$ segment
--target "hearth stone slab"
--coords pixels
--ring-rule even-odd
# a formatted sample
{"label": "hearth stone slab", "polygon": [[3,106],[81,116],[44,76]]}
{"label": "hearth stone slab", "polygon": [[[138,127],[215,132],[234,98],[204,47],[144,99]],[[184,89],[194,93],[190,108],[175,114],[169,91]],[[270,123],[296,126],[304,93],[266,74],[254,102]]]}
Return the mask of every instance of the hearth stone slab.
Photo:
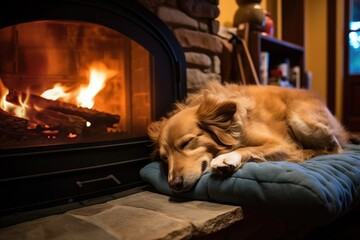
{"label": "hearth stone slab", "polygon": [[47,217],[31,221],[22,223],[6,228],[0,229],[0,240],[46,240],[50,239],[63,240],[87,240],[91,239],[112,240],[118,239],[101,228],[93,224],[83,220],[67,214],[61,214]]}
{"label": "hearth stone slab", "polygon": [[141,209],[146,209],[163,213],[171,217],[179,219],[191,224],[193,228],[192,235],[203,235],[215,232],[222,229],[243,218],[241,207],[235,206],[218,204],[202,201],[187,201],[176,199],[172,199],[167,196],[150,192],[142,192],[123,198],[121,198],[108,202],[109,204],[135,207]]}
{"label": "hearth stone slab", "polygon": [[[126,206],[113,206],[113,207],[93,215],[85,216],[81,215],[77,215],[76,211],[72,211],[71,215],[100,227],[117,239],[162,239],[166,240],[177,239],[184,239],[189,236],[191,236],[191,225],[184,221],[174,218],[162,213],[144,209]],[[92,211],[90,206],[88,210]]]}
{"label": "hearth stone slab", "polygon": [[22,239],[37,240],[60,239],[85,240],[100,239],[104,240],[123,239],[139,239],[143,240],[152,239],[168,240],[183,239],[190,239],[193,237],[210,234],[225,228],[229,226],[233,223],[243,218],[241,207],[200,201],[189,201],[171,198],[167,196],[149,191],[143,191],[102,203],[69,211],[63,214],[55,215],[13,225],[0,230],[0,240],[5,239]]}

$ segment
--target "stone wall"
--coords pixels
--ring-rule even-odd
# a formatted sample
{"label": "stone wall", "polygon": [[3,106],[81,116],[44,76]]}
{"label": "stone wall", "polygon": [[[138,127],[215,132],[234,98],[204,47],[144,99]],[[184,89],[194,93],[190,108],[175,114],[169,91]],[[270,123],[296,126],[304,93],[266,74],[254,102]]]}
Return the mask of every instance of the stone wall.
{"label": "stone wall", "polygon": [[221,81],[220,70],[220,60],[219,56],[222,51],[223,47],[221,39],[216,35],[219,29],[219,23],[216,19],[220,12],[218,5],[220,0],[137,0],[149,9],[165,23],[169,26],[181,45],[184,49],[187,66],[187,86],[189,91],[201,88],[207,81],[212,80]]}

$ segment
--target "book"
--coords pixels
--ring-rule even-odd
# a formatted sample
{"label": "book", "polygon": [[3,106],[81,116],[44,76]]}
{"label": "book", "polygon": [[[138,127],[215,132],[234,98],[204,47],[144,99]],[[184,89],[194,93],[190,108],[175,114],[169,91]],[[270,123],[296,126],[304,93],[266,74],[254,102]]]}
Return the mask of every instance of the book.
{"label": "book", "polygon": [[294,66],[293,68],[292,66],[291,73],[291,77],[290,81],[296,88],[300,88],[301,86],[301,81],[300,66]]}
{"label": "book", "polygon": [[260,80],[262,85],[268,85],[269,83],[269,52],[267,52],[263,51],[262,53],[261,51],[260,62]]}

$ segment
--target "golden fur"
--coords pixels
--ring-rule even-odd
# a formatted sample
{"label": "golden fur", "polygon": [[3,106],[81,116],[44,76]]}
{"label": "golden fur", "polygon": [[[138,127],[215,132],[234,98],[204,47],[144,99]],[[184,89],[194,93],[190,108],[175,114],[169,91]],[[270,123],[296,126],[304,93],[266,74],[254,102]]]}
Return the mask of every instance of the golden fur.
{"label": "golden fur", "polygon": [[271,86],[241,86],[233,84],[222,85],[212,82],[204,89],[196,93],[189,95],[183,103],[178,103],[173,111],[165,118],[150,124],[147,132],[156,145],[156,151],[164,162],[168,163],[168,178],[169,186],[177,191],[185,191],[190,189],[209,168],[214,172],[220,174],[228,174],[233,172],[249,161],[283,161],[300,162],[306,160],[315,155],[340,152],[342,147],[348,142],[348,134],[323,103],[308,91]]}

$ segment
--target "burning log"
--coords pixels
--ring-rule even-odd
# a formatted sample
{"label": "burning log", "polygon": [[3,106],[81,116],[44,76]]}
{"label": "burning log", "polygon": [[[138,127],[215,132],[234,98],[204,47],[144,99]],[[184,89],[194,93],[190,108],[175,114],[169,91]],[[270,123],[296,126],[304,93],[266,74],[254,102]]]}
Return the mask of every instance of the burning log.
{"label": "burning log", "polygon": [[35,106],[38,108],[57,111],[66,114],[80,117],[90,122],[92,126],[106,126],[111,127],[120,121],[120,116],[118,115],[102,112],[92,109],[85,108],[76,106],[76,105],[56,100],[52,100],[46,99],[40,96],[34,95],[30,95],[28,96],[24,93],[20,93],[14,90],[9,90],[7,97],[6,95],[6,100],[14,104],[19,104],[19,95],[23,99],[27,99],[27,104],[33,107]]}
{"label": "burning log", "polygon": [[86,120],[80,117],[72,115],[62,113],[46,109],[39,111],[34,110],[36,109],[27,109],[27,113],[30,119],[35,122],[42,127],[42,131],[47,132],[45,131],[52,130],[59,130],[60,133],[68,135],[69,133],[80,135],[86,127]]}
{"label": "burning log", "polygon": [[14,116],[7,112],[1,109],[0,110],[0,125],[1,127],[6,126],[8,130],[9,129],[26,129],[28,124],[28,120]]}
{"label": "burning log", "polygon": [[20,139],[25,135],[23,134],[27,131],[28,121],[27,119],[20,118],[12,115],[7,112],[0,109],[0,139],[4,140],[7,139]]}
{"label": "burning log", "polygon": [[80,135],[86,126],[86,120],[80,117],[61,113],[50,110],[37,111],[34,109],[28,109],[27,111],[29,118],[36,123],[36,127],[33,129],[29,129],[29,121],[26,119],[17,117],[10,114],[0,109],[0,135],[2,140],[16,139],[27,138],[37,136],[39,135],[48,136],[50,131],[54,136],[54,132],[62,134],[66,136],[71,133],[72,134]]}

